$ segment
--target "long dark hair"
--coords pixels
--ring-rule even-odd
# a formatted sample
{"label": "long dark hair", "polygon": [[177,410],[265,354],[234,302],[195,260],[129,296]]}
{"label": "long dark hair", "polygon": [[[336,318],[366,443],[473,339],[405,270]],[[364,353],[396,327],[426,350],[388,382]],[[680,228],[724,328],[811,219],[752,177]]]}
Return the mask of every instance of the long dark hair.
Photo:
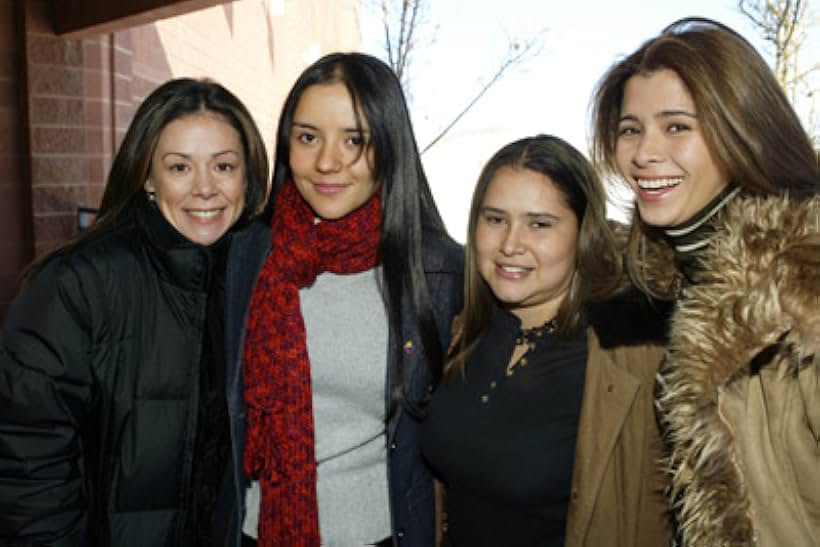
{"label": "long dark hair", "polygon": [[[391,69],[377,58],[362,53],[332,53],[323,57],[310,66],[300,75],[287,97],[279,120],[272,186],[267,215],[272,215],[276,196],[284,184],[292,178],[289,162],[290,142],[294,112],[303,93],[310,85],[342,83],[349,92],[360,129],[362,117],[366,121],[371,133],[370,144],[374,158],[373,177],[382,187],[382,230],[379,248],[385,286],[383,290],[391,331],[397,336],[401,334],[403,294],[409,288],[414,321],[418,327],[427,362],[434,377],[440,374],[444,353],[436,327],[430,292],[424,272],[422,257],[423,231],[446,234],[445,228],[433,199],[422,165],[405,100],[399,81]],[[398,376],[402,383],[397,395],[409,410],[413,410],[404,393],[402,369]]]}
{"label": "long dark hair", "polygon": [[153,153],[163,128],[176,119],[203,111],[218,114],[234,127],[240,135],[246,164],[245,207],[239,222],[244,222],[262,211],[267,193],[268,160],[264,142],[252,117],[241,101],[220,84],[204,79],[179,78],[168,81],[157,88],[141,103],[113,160],[95,222],[87,229],[64,244],[35,260],[25,271],[24,278],[31,279],[53,257],[70,253],[79,246],[109,232],[135,207],[148,201],[144,186],[150,170]]}
{"label": "long dark hair", "polygon": [[[713,157],[731,183],[742,188],[743,193],[759,195],[786,195],[800,199],[820,193],[820,175],[817,157],[810,140],[771,69],[752,45],[739,34],[723,24],[704,18],[685,18],[672,23],[657,36],[647,41],[633,53],[613,65],[602,77],[595,90],[593,108],[593,159],[607,171],[618,175],[615,153],[621,105],[626,84],[634,75],[646,75],[662,69],[672,70],[683,81],[693,100],[703,131],[704,139]],[[670,249],[660,249],[653,241],[665,245],[654,228],[641,223],[640,215],[634,214],[631,226],[626,258],[628,271],[638,287],[654,296],[667,296],[663,287],[655,288],[654,273],[664,270],[658,266],[671,263]],[[649,247],[658,248],[662,256],[645,251]]]}
{"label": "long dark hair", "polygon": [[461,315],[463,327],[445,369],[448,375],[462,372],[467,360],[490,321],[497,306],[495,297],[478,271],[476,245],[476,227],[486,192],[499,169],[506,167],[531,170],[546,176],[554,183],[570,209],[574,212],[578,225],[578,237],[575,270],[570,291],[560,306],[556,318],[556,334],[561,337],[569,337],[580,329],[582,313],[587,304],[607,297],[615,290],[620,280],[621,263],[612,231],[606,217],[606,195],[598,176],[587,159],[572,146],[558,137],[547,135],[538,135],[515,141],[501,148],[484,166],[473,193],[469,217],[465,262],[464,308]]}

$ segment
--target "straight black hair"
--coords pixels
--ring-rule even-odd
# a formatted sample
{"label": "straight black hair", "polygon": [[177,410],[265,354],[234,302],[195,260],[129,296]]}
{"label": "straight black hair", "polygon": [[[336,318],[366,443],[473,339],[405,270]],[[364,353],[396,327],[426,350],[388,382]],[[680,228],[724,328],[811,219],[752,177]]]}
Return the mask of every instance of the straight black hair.
{"label": "straight black hair", "polygon": [[[419,331],[424,352],[432,376],[437,379],[442,371],[444,352],[435,323],[430,292],[425,276],[422,258],[423,231],[442,234],[446,231],[432,196],[421,161],[405,99],[399,80],[386,64],[374,57],[359,53],[332,53],[323,57],[307,68],[297,80],[286,99],[279,121],[271,195],[266,215],[273,215],[276,196],[284,184],[292,179],[289,161],[293,116],[303,93],[309,86],[342,83],[349,92],[360,129],[362,116],[366,121],[371,135],[369,142],[374,158],[373,177],[382,187],[382,230],[379,246],[384,282],[383,294],[392,334],[399,337],[402,330],[403,320],[401,312],[405,288],[409,290],[414,321]],[[408,400],[404,387],[403,367],[400,361],[399,388],[393,397],[412,413],[418,413],[415,403]]]}

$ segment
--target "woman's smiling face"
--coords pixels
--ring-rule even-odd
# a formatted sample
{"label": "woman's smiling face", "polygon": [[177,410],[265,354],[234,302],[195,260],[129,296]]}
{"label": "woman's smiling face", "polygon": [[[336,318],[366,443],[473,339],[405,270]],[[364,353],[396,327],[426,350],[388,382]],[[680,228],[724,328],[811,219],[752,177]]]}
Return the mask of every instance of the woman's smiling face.
{"label": "woman's smiling face", "polygon": [[557,185],[548,177],[534,170],[505,166],[498,169],[487,187],[476,221],[475,244],[478,271],[500,303],[520,318],[524,327],[538,325],[554,317],[569,291],[575,270],[578,233],[578,219]]}
{"label": "woman's smiling face", "polygon": [[648,74],[636,74],[627,81],[624,89],[615,154],[619,171],[634,190],[641,219],[648,224],[661,227],[678,225],[691,219],[725,188],[728,181],[722,169],[713,158],[703,134],[703,128],[690,93],[683,82],[673,70],[662,69]]}

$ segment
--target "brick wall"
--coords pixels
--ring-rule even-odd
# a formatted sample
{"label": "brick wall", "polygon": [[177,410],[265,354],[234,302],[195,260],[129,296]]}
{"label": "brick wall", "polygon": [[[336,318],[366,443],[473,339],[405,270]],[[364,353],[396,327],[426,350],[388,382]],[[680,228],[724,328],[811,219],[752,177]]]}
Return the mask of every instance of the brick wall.
{"label": "brick wall", "polygon": [[23,181],[28,178],[24,171],[29,163],[24,160],[28,153],[23,134],[27,125],[24,117],[25,109],[20,106],[26,94],[19,61],[21,47],[17,35],[18,26],[14,0],[0,0],[0,317],[4,316],[9,302],[16,290],[18,274],[24,265],[32,256],[32,246],[30,208],[30,189]]}
{"label": "brick wall", "polygon": [[52,25],[52,0],[0,0],[0,192],[0,321],[15,290],[18,273],[31,258],[77,234],[78,207],[97,207],[111,161],[140,101],[159,84],[174,76],[211,77],[229,88],[250,108],[271,151],[278,113],[287,91],[299,73],[322,53],[337,50],[356,50],[360,44],[359,15],[361,0],[337,0],[329,6],[326,0],[285,0],[237,1],[110,33],[67,39],[55,34]]}

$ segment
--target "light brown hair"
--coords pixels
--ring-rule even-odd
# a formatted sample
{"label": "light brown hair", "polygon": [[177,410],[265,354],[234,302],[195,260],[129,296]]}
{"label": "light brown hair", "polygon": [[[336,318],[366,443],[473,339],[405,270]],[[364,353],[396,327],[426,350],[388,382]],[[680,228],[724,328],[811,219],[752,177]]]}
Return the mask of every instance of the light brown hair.
{"label": "light brown hair", "polygon": [[574,213],[578,224],[578,236],[575,271],[570,291],[560,306],[556,318],[556,335],[560,337],[572,336],[579,329],[585,305],[610,295],[620,280],[621,266],[612,232],[606,217],[606,196],[599,178],[587,159],[569,144],[556,136],[538,135],[513,142],[500,149],[484,166],[474,190],[469,217],[465,259],[464,307],[461,314],[462,328],[451,350],[445,369],[447,375],[463,372],[466,361],[491,320],[497,306],[496,299],[478,271],[476,244],[476,229],[480,212],[488,187],[500,168],[528,169],[546,176],[553,182]]}
{"label": "light brown hair", "polygon": [[[662,69],[673,70],[685,85],[692,98],[707,146],[730,183],[740,187],[744,193],[759,195],[788,195],[795,198],[804,198],[817,194],[820,189],[817,157],[810,140],[771,69],[751,44],[732,29],[712,20],[700,18],[686,18],[673,23],[630,55],[615,64],[604,74],[595,91],[592,117],[593,129],[592,158],[606,172],[618,174],[615,155],[621,106],[626,84],[634,75],[647,75]],[[626,259],[627,268],[634,282],[644,291],[661,296],[644,277],[651,269],[646,260],[664,260],[646,256],[647,238],[657,240],[657,230],[641,223],[639,215],[635,213],[631,226]]]}

